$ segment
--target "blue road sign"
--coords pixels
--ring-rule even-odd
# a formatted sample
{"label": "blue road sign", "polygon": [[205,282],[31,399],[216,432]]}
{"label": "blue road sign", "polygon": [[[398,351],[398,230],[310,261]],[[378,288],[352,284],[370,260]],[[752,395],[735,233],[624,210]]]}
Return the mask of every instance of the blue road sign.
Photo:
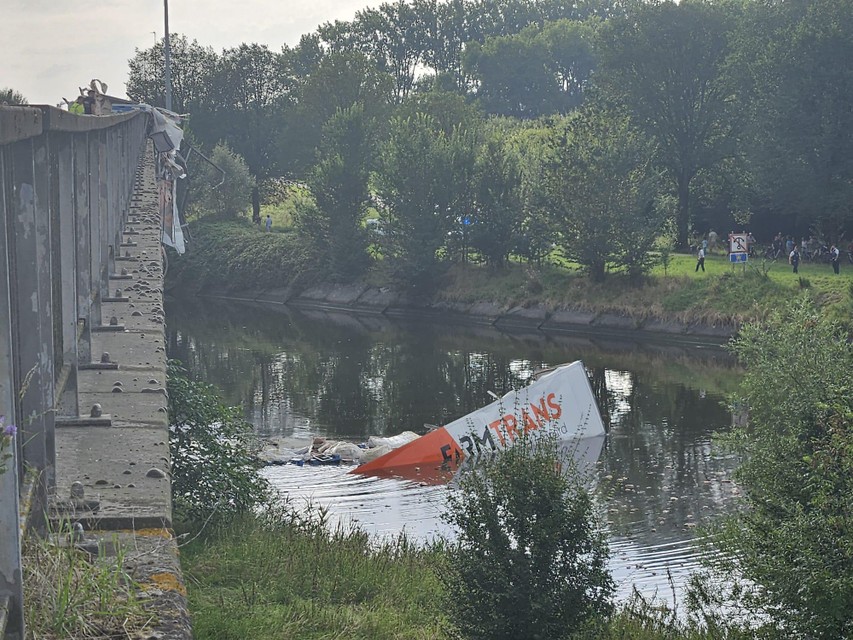
{"label": "blue road sign", "polygon": [[729,256],[730,262],[735,263],[746,263],[748,258],[748,254],[744,252],[736,252],[734,253],[730,253]]}

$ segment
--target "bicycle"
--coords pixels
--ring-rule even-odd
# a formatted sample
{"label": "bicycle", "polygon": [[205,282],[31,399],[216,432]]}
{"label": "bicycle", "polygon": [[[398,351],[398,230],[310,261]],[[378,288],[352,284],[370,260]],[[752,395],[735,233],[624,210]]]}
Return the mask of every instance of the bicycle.
{"label": "bicycle", "polygon": [[781,256],[783,252],[781,248],[775,247],[771,245],[766,248],[763,254],[763,258],[769,260],[777,260]]}

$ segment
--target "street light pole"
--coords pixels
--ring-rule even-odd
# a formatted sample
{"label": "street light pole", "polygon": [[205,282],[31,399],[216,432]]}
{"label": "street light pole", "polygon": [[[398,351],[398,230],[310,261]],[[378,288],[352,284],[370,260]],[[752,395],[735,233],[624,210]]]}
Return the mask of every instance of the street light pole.
{"label": "street light pole", "polygon": [[169,27],[168,0],[164,0],[165,31],[164,44],[165,70],[165,109],[172,111],[172,106],[171,66],[171,59],[170,42]]}

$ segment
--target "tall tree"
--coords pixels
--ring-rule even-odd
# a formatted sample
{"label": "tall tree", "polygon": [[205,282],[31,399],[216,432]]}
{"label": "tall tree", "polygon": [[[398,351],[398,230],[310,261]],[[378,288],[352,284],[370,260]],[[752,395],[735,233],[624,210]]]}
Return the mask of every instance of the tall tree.
{"label": "tall tree", "polygon": [[849,233],[853,215],[853,111],[853,71],[848,63],[853,57],[853,2],[849,0],[821,0],[813,2],[760,3],[750,8],[739,32],[737,75],[750,90],[751,125],[749,140],[750,158],[758,176],[765,201],[775,213],[789,216],[790,224],[803,229],[810,225],[825,239],[836,241],[843,231]]}
{"label": "tall tree", "polygon": [[285,108],[291,98],[292,80],[287,74],[282,55],[272,51],[265,45],[243,43],[238,47],[223,51],[215,82],[218,101],[211,118],[211,133],[228,142],[231,147],[244,158],[255,181],[252,191],[253,221],[260,222],[260,183],[277,172],[278,149],[276,131]]}
{"label": "tall tree", "polygon": [[394,275],[399,279],[415,287],[426,288],[431,284],[436,274],[438,263],[438,251],[444,244],[449,227],[451,204],[453,200],[451,185],[453,172],[450,138],[441,131],[433,119],[423,113],[409,118],[396,118],[391,121],[388,140],[383,144],[379,154],[379,165],[376,178],[378,200],[382,207],[386,233],[383,250]]}
{"label": "tall tree", "polygon": [[625,268],[631,276],[640,276],[650,265],[649,251],[662,225],[662,213],[655,203],[660,183],[659,176],[653,166],[655,146],[643,134],[632,129],[627,118],[618,114],[586,108],[569,116],[555,131],[555,159],[549,171],[549,197],[560,231],[558,243],[568,258],[584,266],[594,280],[603,280],[607,264]]}
{"label": "tall tree", "polygon": [[337,281],[346,281],[360,276],[368,265],[367,237],[363,221],[370,198],[368,182],[371,161],[373,157],[373,139],[372,126],[362,105],[356,104],[337,112],[323,127],[323,138],[318,154],[318,162],[311,171],[307,182],[316,204],[299,212],[297,223],[303,234],[312,239],[315,250],[323,261],[330,276]]}
{"label": "tall tree", "polygon": [[[218,57],[211,47],[204,47],[195,40],[191,42],[183,35],[174,33],[170,36],[172,96],[173,110],[179,113],[195,114],[201,109],[209,109],[210,101],[219,99],[213,86]],[[134,57],[129,60],[129,73],[126,88],[127,95],[133,100],[157,106],[165,106],[164,55],[164,46],[162,40],[150,48],[142,50],[136,48]]]}
{"label": "tall tree", "polygon": [[549,143],[552,133],[549,127],[541,123],[531,124],[526,122],[526,126],[513,133],[511,140],[520,160],[521,180],[520,186],[521,208],[523,215],[521,223],[521,233],[518,237],[514,252],[524,257],[530,262],[539,264],[551,250],[559,227],[554,218],[548,196],[548,185],[547,168],[553,165],[556,150]]}
{"label": "tall tree", "polygon": [[384,119],[393,101],[393,81],[388,74],[377,70],[368,57],[356,51],[341,53],[329,53],[322,57],[316,67],[300,83],[297,93],[295,107],[280,131],[279,144],[283,157],[282,166],[292,173],[302,174],[314,163],[316,150],[320,144],[324,124],[340,110],[345,110],[357,104],[361,104],[368,119],[374,121]]}
{"label": "tall tree", "polygon": [[543,44],[536,40],[534,32],[529,30],[521,34],[490,38],[482,45],[476,42],[470,43],[466,48],[463,60],[464,67],[477,81],[477,95],[485,110],[492,113],[524,118],[536,117],[558,110],[556,105],[558,89],[556,78],[548,69],[549,55]]}
{"label": "tall tree", "polygon": [[471,218],[470,233],[472,246],[493,265],[502,265],[518,242],[523,218],[520,161],[515,149],[511,147],[504,132],[495,129],[479,149],[474,171],[474,184],[476,200],[475,213]]}
{"label": "tall tree", "polygon": [[734,17],[732,5],[700,0],[678,3],[668,0],[649,4],[637,3],[629,15],[609,20],[600,31],[599,53],[601,58],[595,81],[610,98],[625,105],[642,127],[658,141],[659,160],[666,169],[678,198],[676,218],[677,242],[682,249],[687,246],[691,215],[691,184],[699,171],[712,168],[724,159],[734,154],[737,135],[743,124],[743,114],[734,109],[732,84],[725,70],[730,50],[730,22]]}
{"label": "tall tree", "polygon": [[478,97],[488,112],[526,118],[565,112],[581,103],[586,85],[594,66],[593,45],[593,30],[591,26],[562,19],[542,27],[532,25],[513,35],[488,38],[483,45],[475,42],[469,44],[463,57],[464,69],[476,80]]}

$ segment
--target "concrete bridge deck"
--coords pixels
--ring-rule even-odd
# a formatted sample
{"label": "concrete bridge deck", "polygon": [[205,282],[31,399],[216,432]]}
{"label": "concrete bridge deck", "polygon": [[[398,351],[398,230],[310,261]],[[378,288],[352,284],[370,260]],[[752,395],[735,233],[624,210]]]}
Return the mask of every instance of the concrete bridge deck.
{"label": "concrete bridge deck", "polygon": [[172,523],[163,298],[163,267],[160,212],[153,147],[146,137],[146,116],[74,116],[49,107],[25,108],[0,107],[0,411],[19,426],[7,474],[0,474],[0,639],[18,640],[24,636],[21,543],[23,537],[78,522],[85,529],[76,546],[107,562],[120,562],[138,586],[151,622],[140,637],[165,640],[192,637]]}

